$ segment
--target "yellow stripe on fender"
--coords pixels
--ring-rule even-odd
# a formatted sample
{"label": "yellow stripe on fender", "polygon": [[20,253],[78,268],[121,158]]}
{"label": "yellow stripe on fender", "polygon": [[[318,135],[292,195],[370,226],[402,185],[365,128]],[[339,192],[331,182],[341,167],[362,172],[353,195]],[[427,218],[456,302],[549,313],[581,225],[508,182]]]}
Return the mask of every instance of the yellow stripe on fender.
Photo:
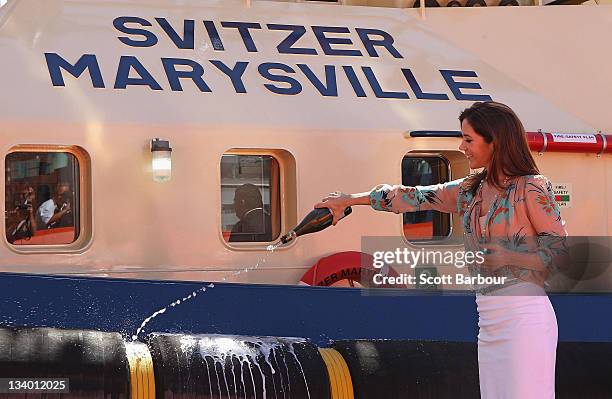
{"label": "yellow stripe on fender", "polygon": [[129,366],[130,378],[130,399],[155,399],[155,385],[152,358],[150,352],[145,344],[138,342],[127,342],[125,346]]}
{"label": "yellow stripe on fender", "polygon": [[330,383],[331,399],[354,399],[354,394],[351,376],[346,362],[339,352],[334,349],[328,348],[319,348],[319,351],[326,365]]}

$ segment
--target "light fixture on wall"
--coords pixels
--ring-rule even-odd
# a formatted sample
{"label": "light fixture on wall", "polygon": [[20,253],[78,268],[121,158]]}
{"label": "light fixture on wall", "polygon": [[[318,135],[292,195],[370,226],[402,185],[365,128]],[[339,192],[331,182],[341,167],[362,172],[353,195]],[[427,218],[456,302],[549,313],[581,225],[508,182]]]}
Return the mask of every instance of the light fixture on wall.
{"label": "light fixture on wall", "polygon": [[162,182],[170,180],[171,176],[172,163],[171,162],[171,155],[172,149],[170,148],[169,141],[158,139],[160,138],[156,138],[151,141],[151,151],[152,157],[151,162],[153,175],[153,179],[158,182]]}

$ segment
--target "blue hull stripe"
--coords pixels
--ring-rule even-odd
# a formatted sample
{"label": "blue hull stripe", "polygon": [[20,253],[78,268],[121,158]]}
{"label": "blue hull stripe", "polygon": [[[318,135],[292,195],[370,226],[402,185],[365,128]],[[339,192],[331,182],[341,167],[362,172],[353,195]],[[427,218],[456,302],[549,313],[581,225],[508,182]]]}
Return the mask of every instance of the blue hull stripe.
{"label": "blue hull stripe", "polygon": [[[294,286],[237,284],[215,284],[215,286],[156,317],[145,328],[141,337],[150,332],[205,333],[299,337],[309,338],[318,346],[326,346],[330,340],[349,339],[406,339],[475,342],[477,335],[477,316],[474,296],[462,292],[444,295],[390,290],[381,295],[355,289]],[[200,282],[158,281],[97,278],[77,278],[6,273],[0,273],[0,326],[24,326],[90,329],[121,332],[126,338],[135,333],[142,321],[156,311],[204,286]],[[607,317],[612,309],[612,294],[551,295],[558,321],[560,341],[575,341],[612,342],[612,318]]]}

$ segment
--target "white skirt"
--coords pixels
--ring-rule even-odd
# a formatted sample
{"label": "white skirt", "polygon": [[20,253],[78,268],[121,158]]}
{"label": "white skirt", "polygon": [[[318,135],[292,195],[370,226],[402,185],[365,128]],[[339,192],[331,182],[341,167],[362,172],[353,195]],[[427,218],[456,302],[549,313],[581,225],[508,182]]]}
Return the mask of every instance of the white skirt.
{"label": "white skirt", "polygon": [[476,300],[479,318],[478,352],[481,399],[550,399],[555,397],[555,366],[558,331],[554,310],[544,290],[536,284],[523,282],[494,292],[490,295],[477,295]]}

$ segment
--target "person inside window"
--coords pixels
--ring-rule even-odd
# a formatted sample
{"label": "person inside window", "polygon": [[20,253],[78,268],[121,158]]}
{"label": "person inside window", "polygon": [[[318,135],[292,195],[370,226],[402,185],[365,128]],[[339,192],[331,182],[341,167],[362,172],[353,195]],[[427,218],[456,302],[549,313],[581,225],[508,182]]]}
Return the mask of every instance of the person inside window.
{"label": "person inside window", "polygon": [[51,198],[41,204],[36,213],[37,224],[39,229],[63,227],[73,226],[72,211],[72,194],[68,183],[62,182],[57,185],[55,191],[55,195]]}
{"label": "person inside window", "polygon": [[7,233],[7,240],[12,244],[18,240],[31,238],[37,229],[37,224],[35,216],[34,207],[35,199],[36,197],[34,189],[30,186],[23,188],[19,193],[19,197],[13,210],[9,212],[9,216],[10,220],[8,224]]}
{"label": "person inside window", "polygon": [[270,227],[270,215],[264,210],[262,196],[258,187],[252,184],[248,183],[242,185],[235,190],[234,199],[234,205],[235,213],[239,220],[233,227],[229,238],[229,242],[268,242],[272,240],[272,235]]}

